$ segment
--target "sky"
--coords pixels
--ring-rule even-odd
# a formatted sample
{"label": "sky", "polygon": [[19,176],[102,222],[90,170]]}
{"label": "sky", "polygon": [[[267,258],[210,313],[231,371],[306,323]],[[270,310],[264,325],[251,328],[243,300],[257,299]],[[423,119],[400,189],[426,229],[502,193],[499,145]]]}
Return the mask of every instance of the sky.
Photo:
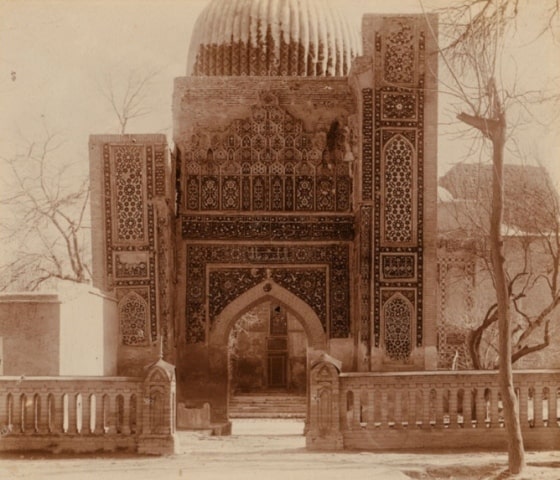
{"label": "sky", "polygon": [[[117,133],[118,122],[100,92],[100,86],[109,74],[116,80],[124,78],[132,70],[144,71],[157,70],[158,74],[149,91],[150,114],[130,123],[128,133],[171,133],[171,100],[174,78],[185,75],[189,39],[195,20],[209,0],[0,0],[0,157],[10,158],[28,142],[39,140],[45,127],[58,135],[63,144],[56,153],[62,158],[77,162],[87,171],[88,154],[86,150],[90,133]],[[533,43],[536,23],[530,15],[519,21],[517,37],[508,45],[515,60],[507,65],[522,85],[537,88],[560,77],[560,33],[556,45],[547,37]],[[558,121],[548,127],[531,118],[516,137],[528,152],[550,167],[551,173],[560,180]],[[468,148],[447,131],[457,131],[457,125],[449,125],[458,109],[440,94],[439,174],[443,174],[453,164],[463,160]],[[362,13],[421,12],[420,0],[334,0],[340,2],[350,21],[359,29]],[[425,9],[448,4],[450,0],[424,0]],[[538,117],[546,123],[553,112],[549,109],[539,111]]]}

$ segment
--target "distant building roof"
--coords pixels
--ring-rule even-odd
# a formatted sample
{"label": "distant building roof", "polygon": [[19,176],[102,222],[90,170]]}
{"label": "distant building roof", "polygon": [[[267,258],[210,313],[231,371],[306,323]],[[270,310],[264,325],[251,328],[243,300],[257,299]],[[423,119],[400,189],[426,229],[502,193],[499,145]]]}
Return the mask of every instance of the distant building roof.
{"label": "distant building roof", "polygon": [[[559,198],[548,173],[544,167],[506,164],[504,168],[504,233],[510,235],[514,232],[536,233],[550,230],[559,213]],[[450,193],[451,199],[439,196],[438,210],[439,232],[449,232],[461,227],[462,232],[470,230],[468,224],[476,222],[487,226],[491,207],[492,191],[492,165],[462,163],[456,165],[439,179],[439,185]]]}

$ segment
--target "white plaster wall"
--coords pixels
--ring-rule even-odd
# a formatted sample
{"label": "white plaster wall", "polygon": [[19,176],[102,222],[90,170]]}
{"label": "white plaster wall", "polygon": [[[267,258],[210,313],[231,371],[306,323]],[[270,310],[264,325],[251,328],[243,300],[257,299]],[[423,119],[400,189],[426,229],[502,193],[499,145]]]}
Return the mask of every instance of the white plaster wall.
{"label": "white plaster wall", "polygon": [[71,285],[61,293],[62,300],[60,316],[60,375],[116,375],[116,344],[118,337],[116,330],[116,305],[113,299],[88,286],[77,286]]}

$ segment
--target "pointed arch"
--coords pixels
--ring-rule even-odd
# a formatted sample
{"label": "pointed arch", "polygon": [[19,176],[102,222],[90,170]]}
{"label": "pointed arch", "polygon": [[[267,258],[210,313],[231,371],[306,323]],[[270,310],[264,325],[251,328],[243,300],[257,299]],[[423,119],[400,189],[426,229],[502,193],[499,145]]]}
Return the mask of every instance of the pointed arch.
{"label": "pointed arch", "polygon": [[237,320],[245,313],[258,304],[264,301],[276,301],[293,314],[301,323],[306,333],[309,347],[325,351],[327,343],[327,336],[315,311],[304,301],[289,291],[270,280],[261,283],[242,294],[224,308],[221,313],[217,316],[209,336],[209,344],[216,346],[227,345],[229,333]]}

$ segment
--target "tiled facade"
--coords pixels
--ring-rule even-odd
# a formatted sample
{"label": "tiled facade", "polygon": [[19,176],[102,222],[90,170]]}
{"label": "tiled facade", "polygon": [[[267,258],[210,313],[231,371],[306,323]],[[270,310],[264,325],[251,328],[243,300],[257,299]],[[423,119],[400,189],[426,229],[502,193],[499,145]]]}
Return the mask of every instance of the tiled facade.
{"label": "tiled facade", "polygon": [[[300,40],[301,53],[286,57],[286,75],[274,73],[274,30],[265,44],[206,46],[200,30],[192,39],[200,42],[198,54],[191,50],[190,75],[176,79],[173,100],[175,150],[170,158],[162,135],[96,136],[90,137],[95,284],[115,293],[118,303],[119,329],[118,373],[130,375],[163,344],[164,357],[177,366],[178,403],[192,410],[210,404],[211,423],[228,422],[228,334],[240,314],[263,302],[278,302],[299,321],[308,338],[307,363],[324,351],[341,360],[343,371],[396,371],[436,369],[435,252],[436,126],[437,105],[433,72],[438,71],[432,32],[437,30],[435,17],[366,15],[363,22],[364,55],[356,58],[356,48],[344,39],[324,52],[334,55],[331,71],[328,57],[324,68],[290,67],[316,47]],[[241,75],[231,63],[234,53],[261,55],[270,65],[266,69]],[[353,58],[351,70],[342,67],[348,56]],[[261,29],[270,20],[256,16]],[[280,73],[284,56],[279,48]]]}

